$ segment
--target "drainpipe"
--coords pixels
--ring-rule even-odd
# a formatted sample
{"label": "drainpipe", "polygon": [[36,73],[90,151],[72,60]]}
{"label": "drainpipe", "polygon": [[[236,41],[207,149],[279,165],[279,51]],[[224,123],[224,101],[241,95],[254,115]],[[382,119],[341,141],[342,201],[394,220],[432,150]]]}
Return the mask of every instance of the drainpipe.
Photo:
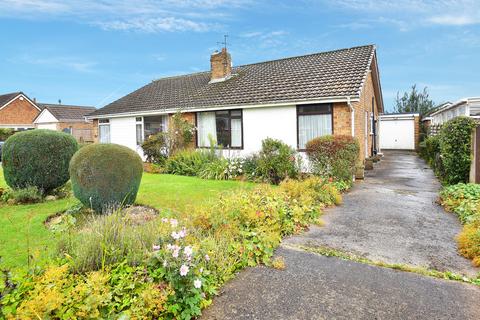
{"label": "drainpipe", "polygon": [[351,113],[351,132],[353,138],[355,135],[355,129],[354,114],[355,112],[350,100],[350,98],[348,95],[347,100],[347,105],[349,106]]}
{"label": "drainpipe", "polygon": [[[351,103],[350,98],[348,95],[347,100],[347,105],[349,106],[351,113],[351,132],[353,138],[355,135],[355,130],[354,113],[355,111]],[[355,181],[355,173],[352,178],[353,181]]]}

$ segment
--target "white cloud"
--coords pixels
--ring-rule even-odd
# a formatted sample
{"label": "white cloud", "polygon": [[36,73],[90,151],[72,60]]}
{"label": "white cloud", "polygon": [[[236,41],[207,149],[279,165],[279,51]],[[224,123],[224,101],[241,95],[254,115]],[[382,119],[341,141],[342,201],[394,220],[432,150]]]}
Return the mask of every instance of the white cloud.
{"label": "white cloud", "polygon": [[463,14],[465,15],[440,15],[431,17],[427,20],[435,24],[443,25],[460,26],[476,24],[480,23],[480,17],[471,16],[467,15]]}
{"label": "white cloud", "polygon": [[73,57],[58,56],[40,57],[28,55],[24,55],[17,58],[17,62],[49,67],[49,68],[62,69],[69,69],[77,72],[84,73],[89,73],[95,71],[94,67],[96,66],[96,62],[87,61]]}
{"label": "white cloud", "polygon": [[164,32],[187,31],[204,32],[218,27],[204,23],[194,22],[195,21],[180,18],[170,17],[164,18],[150,18],[144,19],[140,18],[122,21],[116,21],[100,22],[96,23],[106,30],[126,30],[141,31],[150,33],[166,31]]}
{"label": "white cloud", "polygon": [[243,1],[239,0],[181,0],[177,1],[171,0],[105,0],[101,1],[89,0],[0,0],[0,16],[15,17],[21,19],[75,19],[79,22],[98,26],[107,30],[133,30],[143,32],[174,32],[185,31],[204,32],[217,29],[221,25],[218,20],[224,19],[228,15],[229,9],[242,7],[251,2],[250,0]]}

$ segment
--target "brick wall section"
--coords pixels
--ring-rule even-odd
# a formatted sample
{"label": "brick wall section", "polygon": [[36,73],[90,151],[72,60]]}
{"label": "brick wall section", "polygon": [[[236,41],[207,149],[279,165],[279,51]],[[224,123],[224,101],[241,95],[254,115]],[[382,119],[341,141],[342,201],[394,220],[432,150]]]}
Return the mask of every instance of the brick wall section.
{"label": "brick wall section", "polygon": [[[194,112],[184,112],[186,113],[181,113],[182,118],[193,125],[196,126],[196,113]],[[196,136],[194,133],[193,139],[189,147],[193,148],[192,149],[196,147]],[[172,122],[172,118],[174,114],[169,114],[169,126],[170,126]]]}
{"label": "brick wall section", "polygon": [[94,119],[92,125],[92,131],[93,141],[94,143],[98,143],[99,141],[98,122],[98,119]]}
{"label": "brick wall section", "polygon": [[[358,140],[360,145],[360,161],[363,163],[366,153],[365,148],[367,152],[368,157],[372,155],[372,148],[373,136],[369,133],[372,131],[370,118],[372,111],[372,98],[374,98],[374,105],[375,119],[378,119],[378,111],[377,100],[375,96],[371,72],[369,72],[366,79],[360,95],[360,101],[352,103],[355,110],[355,136]],[[365,140],[365,119],[367,117],[367,137]]]}
{"label": "brick wall section", "polygon": [[225,48],[222,48],[221,52],[216,53],[212,54],[210,59],[211,65],[211,78],[212,80],[224,78],[230,76],[232,72],[231,61],[231,57]]}
{"label": "brick wall section", "polygon": [[[82,132],[82,135],[84,142],[93,142],[94,140],[94,126],[92,122],[62,122],[57,124],[57,130],[62,131],[66,128],[72,128],[73,130],[73,134],[77,139],[78,141],[80,132]],[[74,131],[78,129],[77,133]]]}
{"label": "brick wall section", "polygon": [[345,103],[334,103],[333,108],[333,131],[334,135],[346,135],[351,136],[351,114],[350,107]]}
{"label": "brick wall section", "polygon": [[415,130],[414,134],[415,144],[415,150],[418,150],[419,146],[420,134],[420,120],[419,116],[415,116],[414,119],[414,130]]}
{"label": "brick wall section", "polygon": [[0,111],[0,125],[24,125],[33,126],[33,121],[38,115],[41,112],[36,108],[28,101],[25,99],[21,100],[18,96],[15,100],[2,109]]}

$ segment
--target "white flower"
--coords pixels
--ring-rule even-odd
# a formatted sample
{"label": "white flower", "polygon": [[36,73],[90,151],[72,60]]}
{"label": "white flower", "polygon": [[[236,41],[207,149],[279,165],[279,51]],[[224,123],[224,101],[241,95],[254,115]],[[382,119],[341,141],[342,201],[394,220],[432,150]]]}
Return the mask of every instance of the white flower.
{"label": "white flower", "polygon": [[160,245],[153,245],[152,247],[153,251],[157,251],[160,250]]}
{"label": "white flower", "polygon": [[197,279],[194,281],[194,287],[198,289],[201,288],[202,282],[201,280]]}
{"label": "white flower", "polygon": [[191,246],[187,246],[184,248],[184,252],[185,256],[190,257],[192,255],[193,251],[192,247]]}
{"label": "white flower", "polygon": [[175,259],[176,258],[179,256],[179,252],[180,250],[179,249],[175,249],[176,250],[173,250],[172,255]]}
{"label": "white flower", "polygon": [[199,270],[200,273],[203,273],[203,268],[202,266]]}
{"label": "white flower", "polygon": [[169,220],[167,218],[163,218],[161,219],[162,223],[167,223]]}
{"label": "white flower", "polygon": [[163,265],[163,267],[167,267],[167,262],[168,261],[164,260]]}
{"label": "white flower", "polygon": [[178,235],[181,237],[179,238],[184,238],[186,235],[186,231],[184,227],[182,230],[178,232]]}
{"label": "white flower", "polygon": [[171,233],[172,238],[176,240],[180,239],[181,238],[180,234],[174,231]]}
{"label": "white flower", "polygon": [[189,271],[189,267],[185,265],[182,265],[180,268],[180,274],[181,276],[185,276],[187,275]]}
{"label": "white flower", "polygon": [[170,219],[170,223],[172,227],[177,227],[178,223],[179,222],[175,219]]}
{"label": "white flower", "polygon": [[205,257],[205,259],[207,262],[210,261],[210,258],[208,254],[206,254]]}

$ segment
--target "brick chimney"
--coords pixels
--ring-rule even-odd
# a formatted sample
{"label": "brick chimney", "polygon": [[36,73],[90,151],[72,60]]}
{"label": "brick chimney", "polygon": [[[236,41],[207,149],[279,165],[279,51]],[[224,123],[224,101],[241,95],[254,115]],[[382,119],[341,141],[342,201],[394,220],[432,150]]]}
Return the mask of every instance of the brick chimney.
{"label": "brick chimney", "polygon": [[223,81],[229,79],[232,73],[232,68],[231,57],[226,48],[222,48],[222,51],[220,52],[217,51],[212,54],[210,59],[211,65],[211,79],[210,83]]}

